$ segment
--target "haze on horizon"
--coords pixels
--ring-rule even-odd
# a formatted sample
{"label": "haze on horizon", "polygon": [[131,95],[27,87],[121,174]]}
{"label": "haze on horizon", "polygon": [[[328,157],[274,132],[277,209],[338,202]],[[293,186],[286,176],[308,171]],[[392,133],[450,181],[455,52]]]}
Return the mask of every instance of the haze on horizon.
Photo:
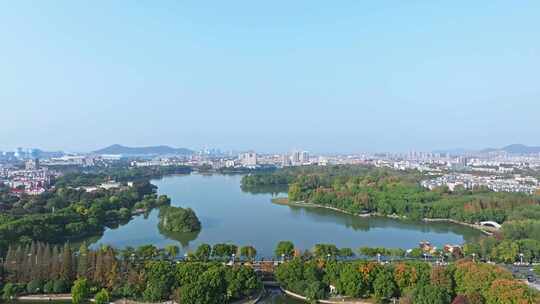
{"label": "haze on horizon", "polygon": [[295,147],[317,152],[394,151],[498,147],[513,143],[538,145],[540,102],[540,38],[540,1],[371,1],[342,1],[335,3],[324,1],[278,1],[265,3],[249,1],[223,1],[212,3],[167,1],[140,3],[125,1],[14,1],[0,2],[0,98],[1,102],[0,151],[22,146],[52,150],[91,151],[115,143],[131,146],[166,145],[191,148],[207,146],[229,149],[254,149],[264,151],[287,151]]}

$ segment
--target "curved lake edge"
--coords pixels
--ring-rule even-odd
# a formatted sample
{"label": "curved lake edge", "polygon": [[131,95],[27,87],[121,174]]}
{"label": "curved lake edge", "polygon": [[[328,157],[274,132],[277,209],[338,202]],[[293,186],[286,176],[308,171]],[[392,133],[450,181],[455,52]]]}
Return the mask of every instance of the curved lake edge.
{"label": "curved lake edge", "polygon": [[[406,221],[413,221],[405,216],[393,215],[386,215],[374,212],[370,213],[359,214],[350,212],[345,210],[334,207],[321,205],[312,203],[308,203],[301,201],[290,202],[287,197],[271,198],[271,202],[275,204],[287,206],[292,206],[306,208],[316,208],[332,210],[337,212],[346,214],[362,218],[375,217],[387,218]],[[419,221],[428,223],[431,222],[447,222],[460,225],[466,226],[477,230],[481,232],[486,236],[490,236],[494,233],[487,228],[482,226],[459,221],[453,219],[439,218],[424,218]]]}
{"label": "curved lake edge", "polygon": [[86,243],[93,247],[105,244],[116,248],[133,247],[149,244],[162,247],[172,244],[180,245],[182,252],[191,252],[201,244],[233,243],[240,246],[251,245],[257,248],[257,256],[264,258],[273,257],[276,244],[285,239],[291,239],[299,249],[310,250],[318,243],[334,243],[340,247],[356,248],[360,246],[394,248],[411,248],[426,240],[439,247],[449,244],[461,244],[473,241],[484,236],[478,229],[452,223],[432,223],[416,220],[374,216],[359,216],[344,211],[327,208],[309,208],[304,204],[286,207],[271,203],[272,199],[288,196],[286,191],[247,191],[240,186],[242,174],[193,174],[168,175],[149,181],[158,187],[157,193],[169,196],[172,205],[193,209],[201,220],[202,230],[191,234],[171,234],[159,229],[159,219],[157,210],[141,215],[134,216],[128,223],[115,227],[109,227],[100,235],[86,239]]}

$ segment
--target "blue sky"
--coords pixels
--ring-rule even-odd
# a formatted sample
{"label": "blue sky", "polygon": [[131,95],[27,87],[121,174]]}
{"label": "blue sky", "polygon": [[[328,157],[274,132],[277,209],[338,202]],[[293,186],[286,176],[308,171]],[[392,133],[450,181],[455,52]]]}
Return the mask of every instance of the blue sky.
{"label": "blue sky", "polygon": [[95,1],[0,1],[0,150],[23,146],[80,151],[92,150],[113,143],[138,146],[159,144],[195,148],[205,146],[266,151],[287,151],[296,147],[318,152],[391,151],[426,150],[461,147],[474,148],[520,143],[540,145],[538,117],[540,110],[540,1],[306,1]]}

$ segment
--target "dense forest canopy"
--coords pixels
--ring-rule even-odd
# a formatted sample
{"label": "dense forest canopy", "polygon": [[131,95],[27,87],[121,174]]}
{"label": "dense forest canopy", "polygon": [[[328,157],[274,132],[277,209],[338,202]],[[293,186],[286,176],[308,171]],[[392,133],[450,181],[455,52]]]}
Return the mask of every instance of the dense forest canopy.
{"label": "dense forest canopy", "polygon": [[190,232],[199,231],[201,228],[201,224],[195,213],[192,209],[188,208],[187,209],[179,207],[168,206],[164,206],[160,208],[159,215],[159,222],[160,228],[170,232]]}
{"label": "dense forest canopy", "polygon": [[381,264],[376,262],[366,261],[345,262],[330,260],[306,260],[295,258],[279,266],[276,271],[276,277],[283,287],[298,294],[303,295],[313,302],[333,296],[338,295],[354,298],[368,298],[375,299],[377,303],[391,303],[391,299],[400,298],[399,303],[449,304],[458,299],[466,301],[456,303],[520,303],[529,304],[537,303],[540,299],[538,293],[530,289],[527,285],[512,278],[512,273],[493,265],[476,263],[464,260],[445,266],[438,266],[419,261],[399,262],[392,264]]}
{"label": "dense forest canopy", "polygon": [[492,192],[484,188],[469,190],[458,188],[452,192],[443,187],[431,191],[421,186],[420,181],[425,177],[418,171],[400,171],[363,166],[331,166],[327,167],[307,166],[309,167],[288,168],[271,173],[262,173],[245,176],[242,181],[242,186],[246,188],[267,185],[288,183],[289,200],[307,202],[319,205],[338,208],[355,214],[364,213],[377,213],[383,215],[398,215],[413,219],[436,218],[453,219],[459,221],[471,223],[490,220],[500,223],[511,220],[540,219],[540,197],[517,193]]}
{"label": "dense forest canopy", "polygon": [[[40,195],[23,195],[19,197],[10,195],[5,188],[0,188],[0,247],[0,252],[6,249],[9,244],[14,243],[28,244],[33,241],[58,242],[100,234],[107,227],[113,227],[130,220],[133,214],[149,211],[153,208],[170,205],[170,199],[165,196],[156,194],[156,187],[149,182],[149,178],[161,176],[165,174],[189,173],[191,169],[187,167],[177,166],[169,167],[149,167],[128,169],[124,167],[112,168],[102,168],[93,172],[75,172],[67,173],[57,179],[52,189]],[[98,186],[110,180],[119,182],[118,187],[108,188],[97,187],[91,191],[81,188],[87,186]]]}
{"label": "dense forest canopy", "polygon": [[418,171],[400,171],[363,166],[334,166],[322,167],[310,166],[287,168],[271,173],[263,173],[246,176],[242,179],[242,186],[250,188],[279,184],[288,183],[288,198],[290,202],[300,202],[335,208],[354,214],[371,213],[382,215],[396,215],[410,219],[450,219],[461,222],[474,223],[481,221],[494,221],[503,224],[502,230],[490,237],[473,244],[467,244],[465,248],[467,254],[475,254],[481,259],[509,263],[515,262],[522,253],[526,262],[540,261],[540,196],[518,193],[494,192],[484,188],[469,190],[458,188],[451,192],[445,186],[430,191],[420,185],[420,180],[431,177],[424,176]]}
{"label": "dense forest canopy", "polygon": [[122,298],[148,302],[161,302],[172,298],[178,303],[208,303],[223,304],[252,295],[260,290],[262,286],[260,280],[252,268],[240,265],[229,267],[220,262],[194,261],[187,263],[177,263],[175,259],[180,249],[173,244],[160,249],[148,244],[137,248],[127,248],[120,250],[106,246],[93,250],[88,249],[84,244],[76,251],[67,244],[62,247],[35,242],[25,246],[10,247],[0,271],[5,270],[0,276],[0,293],[5,299],[18,294],[65,293],[72,289],[73,303],[85,302],[93,293],[97,299],[106,293],[107,297]]}

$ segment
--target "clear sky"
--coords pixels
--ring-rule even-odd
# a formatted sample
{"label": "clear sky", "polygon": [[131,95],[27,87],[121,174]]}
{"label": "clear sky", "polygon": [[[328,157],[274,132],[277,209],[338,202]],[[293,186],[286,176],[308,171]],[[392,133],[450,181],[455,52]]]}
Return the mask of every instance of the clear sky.
{"label": "clear sky", "polygon": [[0,1],[0,149],[12,149],[18,146],[75,151],[93,150],[114,143],[137,146],[161,144],[192,148],[207,146],[229,149],[255,149],[261,151],[286,151],[299,147],[315,152],[399,151],[463,147],[479,148],[517,143],[540,145],[540,1],[469,1],[381,1],[284,1]]}

